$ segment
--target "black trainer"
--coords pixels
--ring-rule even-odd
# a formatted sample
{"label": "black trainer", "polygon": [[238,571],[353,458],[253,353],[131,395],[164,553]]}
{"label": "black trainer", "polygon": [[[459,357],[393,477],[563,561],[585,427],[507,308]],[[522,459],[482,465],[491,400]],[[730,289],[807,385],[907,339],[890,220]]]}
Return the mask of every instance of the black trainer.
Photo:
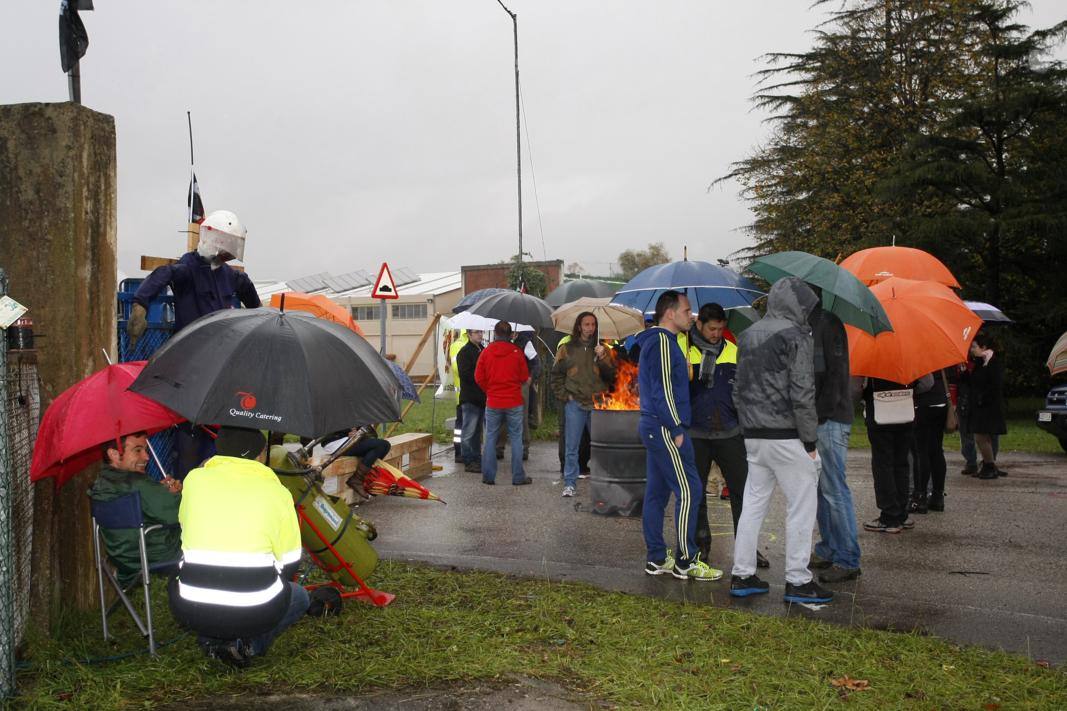
{"label": "black trainer", "polygon": [[858,579],[861,574],[861,568],[846,568],[835,565],[819,573],[818,578],[821,583],[838,583]]}
{"label": "black trainer", "polygon": [[813,580],[805,584],[801,585],[794,585],[787,582],[785,589],[784,601],[792,603],[827,603],[832,601],[833,597],[833,592],[822,587]]}
{"label": "black trainer", "polygon": [[813,570],[824,570],[830,568],[833,564],[831,560],[824,559],[813,552],[810,557],[808,567]]}
{"label": "black trainer", "polygon": [[928,507],[930,511],[937,512],[944,512],[944,493],[933,492],[928,499]]}
{"label": "black trainer", "polygon": [[769,584],[759,578],[755,575],[751,575],[746,577],[732,576],[731,580],[730,595],[734,597],[745,597],[753,595],[769,593]]}
{"label": "black trainer", "polygon": [[990,480],[998,478],[998,472],[994,464],[987,463],[983,463],[976,478],[983,480]]}
{"label": "black trainer", "polygon": [[480,462],[471,462],[464,465],[464,471],[468,473],[482,473]]}

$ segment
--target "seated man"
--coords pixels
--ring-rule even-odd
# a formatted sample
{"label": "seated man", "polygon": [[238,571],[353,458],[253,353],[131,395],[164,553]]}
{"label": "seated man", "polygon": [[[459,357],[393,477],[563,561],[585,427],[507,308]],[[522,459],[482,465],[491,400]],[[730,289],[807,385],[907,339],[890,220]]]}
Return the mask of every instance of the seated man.
{"label": "seated man", "polygon": [[234,667],[247,667],[253,657],[264,655],[275,638],[307,612],[309,597],[305,588],[290,582],[301,559],[300,530],[291,495],[266,465],[267,441],[260,431],[222,426],[215,442],[217,455],[187,474],[179,516],[183,531],[183,562],[170,587],[170,606],[176,621],[198,634],[198,643],[206,654]]}
{"label": "seated man", "polygon": [[[139,492],[144,525],[178,524],[181,482],[170,478],[157,482],[145,474],[149,457],[146,433],[140,432],[124,436],[120,442],[110,442],[102,446],[104,462],[99,475],[88,492],[93,501],[108,502],[134,492]],[[139,532],[135,529],[103,529],[102,534],[108,556],[118,569],[119,584],[126,588],[135,581],[140,571]],[[178,560],[181,556],[181,536],[179,528],[163,528],[146,535],[146,554],[149,565]]]}

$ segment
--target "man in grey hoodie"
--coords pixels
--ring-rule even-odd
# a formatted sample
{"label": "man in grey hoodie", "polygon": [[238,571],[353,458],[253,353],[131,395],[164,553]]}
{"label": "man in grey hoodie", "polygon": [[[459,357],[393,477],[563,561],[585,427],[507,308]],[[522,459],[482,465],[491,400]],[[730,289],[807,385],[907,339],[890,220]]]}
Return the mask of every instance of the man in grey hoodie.
{"label": "man in grey hoodie", "polygon": [[769,585],[755,576],[758,535],[776,485],[781,487],[787,499],[785,602],[830,602],[834,594],[814,582],[808,563],[817,508],[818,466],[813,341],[810,319],[819,299],[802,280],[790,276],[776,282],[769,293],[766,317],[741,334],[734,395],[746,444],[748,473],[743,500],[743,507],[736,534],[730,595],[740,597],[769,592]]}

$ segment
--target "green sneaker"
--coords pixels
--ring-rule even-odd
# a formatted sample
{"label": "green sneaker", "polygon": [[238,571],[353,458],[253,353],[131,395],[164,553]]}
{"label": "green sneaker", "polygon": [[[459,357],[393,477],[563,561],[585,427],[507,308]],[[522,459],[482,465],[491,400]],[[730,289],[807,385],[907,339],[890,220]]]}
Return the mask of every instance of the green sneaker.
{"label": "green sneaker", "polygon": [[704,562],[700,560],[700,555],[699,554],[686,566],[675,565],[672,573],[676,578],[685,580],[692,579],[699,581],[714,581],[720,579],[723,575],[722,571],[711,567]]}
{"label": "green sneaker", "polygon": [[675,560],[670,549],[667,549],[665,557],[662,563],[657,563],[653,561],[647,561],[645,569],[646,574],[654,576],[672,573],[675,566]]}

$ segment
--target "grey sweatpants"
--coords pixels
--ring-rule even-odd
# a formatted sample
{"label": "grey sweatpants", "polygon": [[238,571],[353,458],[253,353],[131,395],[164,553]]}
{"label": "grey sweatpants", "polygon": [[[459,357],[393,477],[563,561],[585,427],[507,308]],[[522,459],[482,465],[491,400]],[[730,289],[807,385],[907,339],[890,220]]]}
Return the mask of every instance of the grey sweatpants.
{"label": "grey sweatpants", "polygon": [[812,578],[808,565],[817,510],[818,478],[818,461],[812,459],[799,440],[745,439],[748,473],[743,499],[743,506],[735,537],[733,575],[745,578],[756,573],[756,554],[759,534],[776,485],[782,489],[787,501],[786,530],[786,581],[795,585],[807,584]]}

